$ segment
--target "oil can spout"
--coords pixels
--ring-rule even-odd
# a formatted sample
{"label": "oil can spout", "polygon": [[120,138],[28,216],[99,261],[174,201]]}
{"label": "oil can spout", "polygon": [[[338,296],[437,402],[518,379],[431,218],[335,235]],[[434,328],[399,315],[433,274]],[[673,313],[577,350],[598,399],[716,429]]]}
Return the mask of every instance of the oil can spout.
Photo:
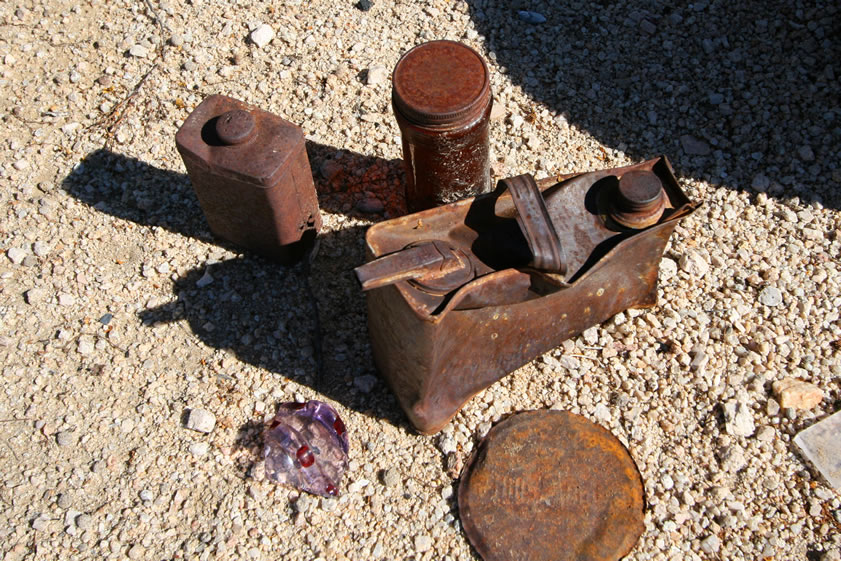
{"label": "oil can spout", "polygon": [[463,253],[440,241],[431,241],[408,246],[401,250],[384,256],[353,269],[363,291],[379,288],[401,281],[416,281],[421,288],[448,291],[456,288],[473,277],[473,266]]}

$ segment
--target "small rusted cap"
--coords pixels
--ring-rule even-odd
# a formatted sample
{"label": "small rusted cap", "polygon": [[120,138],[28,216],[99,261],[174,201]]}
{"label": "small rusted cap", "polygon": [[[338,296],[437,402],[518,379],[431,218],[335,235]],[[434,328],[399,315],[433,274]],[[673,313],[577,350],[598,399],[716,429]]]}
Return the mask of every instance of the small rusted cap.
{"label": "small rusted cap", "polygon": [[625,447],[610,432],[578,415],[563,411],[543,410],[516,414],[496,425],[476,449],[463,474],[458,493],[460,514],[465,533],[484,561],[616,561],[629,553],[643,531],[644,492],[640,474]]}
{"label": "small rusted cap", "polygon": [[643,170],[634,170],[626,173],[620,178],[616,196],[610,216],[619,224],[628,228],[639,229],[647,227],[657,223],[665,210],[665,194],[660,180],[656,174],[651,171]]}
{"label": "small rusted cap", "polygon": [[215,127],[215,130],[221,142],[227,145],[235,145],[244,143],[252,139],[256,136],[256,122],[251,112],[240,109],[229,111],[218,117]]}
{"label": "small rusted cap", "polygon": [[472,122],[481,116],[491,99],[489,73],[485,62],[475,50],[456,41],[440,40],[422,44],[406,52],[397,63],[392,76],[392,98],[394,106],[407,120],[421,126],[446,127]]}

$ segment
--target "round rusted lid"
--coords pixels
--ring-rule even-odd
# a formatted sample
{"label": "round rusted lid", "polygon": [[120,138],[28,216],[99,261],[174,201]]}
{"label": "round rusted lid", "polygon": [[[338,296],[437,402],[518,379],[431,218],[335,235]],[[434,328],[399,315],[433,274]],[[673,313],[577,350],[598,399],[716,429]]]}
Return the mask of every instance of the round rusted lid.
{"label": "round rusted lid", "polygon": [[216,132],[219,138],[224,144],[231,145],[241,144],[253,138],[256,133],[256,123],[252,114],[248,111],[240,109],[236,109],[227,112],[219,116],[215,126]]}
{"label": "round rusted lid", "polygon": [[460,516],[467,536],[484,561],[615,561],[629,553],[643,531],[644,492],[640,474],[625,447],[610,432],[578,415],[563,411],[545,410],[515,414],[494,427],[475,451],[462,477],[458,493]]}
{"label": "round rusted lid", "polygon": [[488,69],[482,57],[472,48],[457,42],[446,40],[440,40],[422,44],[411,49],[401,57],[394,70],[392,96],[394,107],[408,120],[423,126],[442,126],[471,122],[480,115],[490,101],[490,83]]}

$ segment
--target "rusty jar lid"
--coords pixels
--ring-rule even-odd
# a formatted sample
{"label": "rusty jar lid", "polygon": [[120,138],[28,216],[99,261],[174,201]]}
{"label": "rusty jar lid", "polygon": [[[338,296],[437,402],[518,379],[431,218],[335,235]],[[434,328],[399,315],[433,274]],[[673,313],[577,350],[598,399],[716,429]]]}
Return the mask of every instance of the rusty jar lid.
{"label": "rusty jar lid", "polygon": [[454,41],[440,40],[422,44],[406,52],[398,62],[394,70],[392,80],[393,85],[392,98],[395,110],[408,120],[422,126],[449,126],[473,122],[480,116],[490,101],[490,85],[488,68],[480,55],[470,47]]}
{"label": "rusty jar lid", "polygon": [[494,427],[475,451],[466,468],[459,487],[458,500],[462,524],[469,539],[484,561],[615,561],[629,553],[643,531],[644,492],[640,474],[625,447],[611,433],[581,416],[562,411],[544,410],[515,414]]}

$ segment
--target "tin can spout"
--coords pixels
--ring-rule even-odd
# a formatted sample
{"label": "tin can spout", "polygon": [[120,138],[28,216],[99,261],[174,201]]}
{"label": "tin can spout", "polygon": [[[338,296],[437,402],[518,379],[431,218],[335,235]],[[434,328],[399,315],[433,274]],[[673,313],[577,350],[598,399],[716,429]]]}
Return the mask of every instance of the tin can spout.
{"label": "tin can spout", "polygon": [[384,256],[353,269],[363,291],[383,287],[401,281],[415,280],[422,284],[449,284],[449,279],[458,278],[464,282],[464,273],[472,274],[472,267],[464,255],[439,240],[409,246],[399,251]]}

